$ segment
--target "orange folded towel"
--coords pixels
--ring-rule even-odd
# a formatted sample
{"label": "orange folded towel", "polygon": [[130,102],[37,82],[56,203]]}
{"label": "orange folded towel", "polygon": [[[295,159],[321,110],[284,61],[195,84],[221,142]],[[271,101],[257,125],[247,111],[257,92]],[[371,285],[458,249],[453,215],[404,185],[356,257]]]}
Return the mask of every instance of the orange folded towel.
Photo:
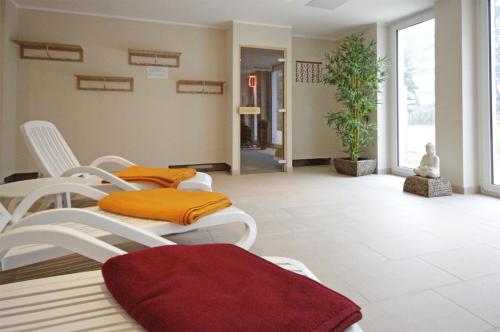
{"label": "orange folded towel", "polygon": [[164,168],[157,168],[138,166],[131,166],[113,174],[129,182],[136,182],[151,183],[166,188],[176,188],[181,181],[196,176],[196,170],[189,168],[180,168],[176,169]]}
{"label": "orange folded towel", "polygon": [[134,217],[166,221],[172,222],[181,225],[189,225],[194,223],[200,218],[232,205],[231,201],[224,194],[213,192],[187,192],[171,188],[161,188],[149,190],[120,192],[114,192],[103,198],[98,203],[99,207],[104,210],[114,213]]}

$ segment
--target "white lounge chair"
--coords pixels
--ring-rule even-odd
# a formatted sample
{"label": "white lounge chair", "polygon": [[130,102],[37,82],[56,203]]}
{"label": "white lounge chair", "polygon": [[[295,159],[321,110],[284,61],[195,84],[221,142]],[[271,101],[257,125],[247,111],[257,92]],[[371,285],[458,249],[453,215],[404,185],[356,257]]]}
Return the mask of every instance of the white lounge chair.
{"label": "white lounge chair", "polygon": [[[53,123],[45,121],[28,121],[20,126],[20,130],[23,138],[39,170],[45,177],[84,176],[89,180],[89,184],[106,191],[116,190],[116,182],[109,179],[118,178],[110,173],[100,168],[101,164],[112,163],[124,167],[134,166],[134,163],[124,158],[117,156],[106,156],[100,157],[95,160],[88,166],[82,166],[57,128]],[[192,191],[212,191],[212,179],[210,175],[198,171],[195,177],[183,181],[179,184],[178,189]],[[149,188],[154,188],[154,185],[139,184],[135,183],[129,183],[129,186],[119,186],[123,190],[133,190]],[[111,184],[105,185],[101,184],[104,177]]]}
{"label": "white lounge chair", "polygon": [[[245,228],[241,237],[235,244],[245,249],[249,249],[256,240],[257,230],[255,221],[252,217],[236,207],[232,206],[200,218],[196,223],[187,226],[183,226],[169,222],[129,217],[103,211],[97,206],[86,208],[58,208],[29,214],[28,212],[35,202],[43,198],[63,193],[70,193],[96,200],[98,200],[109,194],[86,185],[67,183],[46,186],[33,191],[22,200],[11,215],[4,207],[0,205],[0,233],[8,233],[18,228],[33,225],[62,224],[68,227],[79,230],[87,234],[113,244],[122,242],[126,239],[133,238],[133,241],[149,246],[172,244],[174,243],[163,238],[159,235],[176,234],[215,226],[239,223],[243,224]],[[68,252],[54,246],[38,245],[32,245],[14,249],[4,253],[0,252],[1,270],[5,270],[34,263],[69,254]]]}
{"label": "white lounge chair", "polygon": [[[114,331],[144,331],[115,301],[106,288],[100,271],[91,271],[2,285],[0,285],[0,330],[7,332],[32,331],[42,332],[65,331],[91,331],[95,332]],[[60,226],[27,226],[0,236],[0,252],[8,250],[14,246],[41,243],[60,246],[100,262],[104,262],[111,257],[126,253],[121,250],[106,243],[73,230]],[[314,280],[318,281],[317,277],[302,263],[292,259],[279,257],[263,257],[269,261],[283,268],[306,276]],[[363,332],[358,324],[354,324],[345,332]]]}

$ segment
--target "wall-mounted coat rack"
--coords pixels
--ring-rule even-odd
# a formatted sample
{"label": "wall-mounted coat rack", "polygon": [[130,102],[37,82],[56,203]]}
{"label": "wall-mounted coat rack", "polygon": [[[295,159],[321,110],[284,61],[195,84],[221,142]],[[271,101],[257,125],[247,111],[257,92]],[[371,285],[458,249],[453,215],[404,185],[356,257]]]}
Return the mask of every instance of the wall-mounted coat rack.
{"label": "wall-mounted coat rack", "polygon": [[130,92],[134,91],[134,79],[131,77],[102,76],[85,75],[75,75],[77,82],[77,90],[100,91]]}
{"label": "wall-mounted coat rack", "polygon": [[64,44],[56,43],[14,40],[12,41],[20,46],[20,59],[27,59],[46,60],[57,61],[82,62],[84,53],[83,48],[79,45]]}
{"label": "wall-mounted coat rack", "polygon": [[222,81],[215,81],[193,80],[179,80],[176,87],[177,93],[190,94],[223,94],[223,90],[224,82]]}
{"label": "wall-mounted coat rack", "polygon": [[129,49],[129,65],[150,66],[171,67],[176,68],[180,67],[180,59],[181,53],[177,52],[147,50]]}

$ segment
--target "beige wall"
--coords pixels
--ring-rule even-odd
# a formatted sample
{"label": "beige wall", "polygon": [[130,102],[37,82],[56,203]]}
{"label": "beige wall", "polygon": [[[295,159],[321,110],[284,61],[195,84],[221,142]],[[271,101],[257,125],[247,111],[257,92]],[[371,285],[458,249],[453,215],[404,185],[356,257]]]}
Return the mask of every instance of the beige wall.
{"label": "beige wall", "polygon": [[1,80],[3,83],[1,88],[0,137],[0,163],[1,179],[16,172],[16,168],[14,154],[15,156],[17,147],[16,136],[17,131],[16,120],[17,115],[16,112],[17,68],[18,70],[17,62],[18,52],[14,43],[10,40],[16,37],[17,33],[18,19],[18,9],[8,0],[3,0],[1,4],[2,12],[1,54],[2,60]]}
{"label": "beige wall", "polygon": [[[18,60],[17,109],[14,125],[10,126],[11,135],[16,137],[16,150],[4,154],[13,164],[17,172],[34,170],[34,166],[18,133],[18,125],[27,120],[40,119],[55,122],[82,163],[87,163],[100,155],[117,154],[142,164],[157,165],[216,162],[225,162],[231,165],[235,174],[239,174],[239,94],[240,46],[249,46],[287,49],[287,169],[292,170],[292,159],[325,158],[343,155],[339,139],[325,123],[325,113],[338,109],[333,88],[318,84],[295,83],[295,60],[322,61],[326,52],[335,48],[335,41],[292,37],[290,28],[274,27],[234,22],[227,31],[220,30],[143,22],[21,9],[19,13],[19,31],[16,36],[21,39],[82,44],[85,50],[85,63],[77,63],[25,60]],[[166,80],[146,79],[144,67],[130,66],[126,63],[128,47],[135,48],[171,50],[182,52],[181,69],[170,69],[170,78]],[[135,91],[131,93],[76,91],[74,74],[86,74],[132,76],[135,80]],[[176,79],[205,79],[226,81],[224,96],[184,95],[175,93]]]}
{"label": "beige wall", "polygon": [[[73,63],[50,61],[19,60],[18,105],[18,125],[26,120],[41,119],[55,122],[82,163],[87,163],[100,155],[111,154],[121,155],[138,163],[161,166],[171,164],[225,162],[226,158],[226,97],[217,95],[200,95],[176,94],[175,83],[178,79],[226,80],[225,32],[221,30],[75,15],[20,9],[19,14],[19,39],[81,44],[85,51],[85,63]],[[152,49],[182,52],[180,69],[171,68],[168,80],[146,79],[145,67],[127,65],[127,48]],[[76,91],[74,74],[132,76],[135,80],[135,91],[131,93]],[[33,170],[26,148],[21,144],[16,152],[17,171]]]}
{"label": "beige wall", "polygon": [[[335,88],[322,84],[302,83],[296,82],[295,75],[295,70],[293,70],[293,114],[294,119],[293,124],[293,159],[327,158],[343,156],[342,148],[340,142],[333,129],[327,127],[325,117],[328,112],[338,110],[335,94]],[[326,53],[335,49],[337,43],[333,41],[305,38],[294,37],[292,41],[293,49],[293,69],[297,60],[310,61],[317,61],[324,62]]]}

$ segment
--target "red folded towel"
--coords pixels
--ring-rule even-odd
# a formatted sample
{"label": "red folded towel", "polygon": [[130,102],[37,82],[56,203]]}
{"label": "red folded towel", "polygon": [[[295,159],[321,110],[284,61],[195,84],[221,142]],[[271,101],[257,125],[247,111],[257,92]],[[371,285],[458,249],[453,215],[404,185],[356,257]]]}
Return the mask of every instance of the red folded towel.
{"label": "red folded towel", "polygon": [[206,332],[237,331],[268,332],[291,331],[320,331],[341,332],[361,319],[360,308],[347,298],[308,278],[283,269],[234,245],[222,244],[188,246],[178,245],[154,248],[112,258],[103,265],[102,271],[106,285],[119,304],[139,323],[148,331],[201,331]]}

